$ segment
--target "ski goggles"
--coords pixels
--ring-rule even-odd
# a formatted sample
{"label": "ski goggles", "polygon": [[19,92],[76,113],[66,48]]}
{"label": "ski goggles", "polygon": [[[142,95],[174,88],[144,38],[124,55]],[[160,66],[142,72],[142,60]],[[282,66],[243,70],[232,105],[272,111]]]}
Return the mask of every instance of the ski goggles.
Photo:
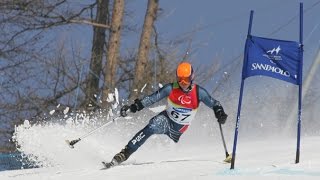
{"label": "ski goggles", "polygon": [[182,84],[187,85],[191,84],[192,80],[190,77],[177,77],[177,81]]}

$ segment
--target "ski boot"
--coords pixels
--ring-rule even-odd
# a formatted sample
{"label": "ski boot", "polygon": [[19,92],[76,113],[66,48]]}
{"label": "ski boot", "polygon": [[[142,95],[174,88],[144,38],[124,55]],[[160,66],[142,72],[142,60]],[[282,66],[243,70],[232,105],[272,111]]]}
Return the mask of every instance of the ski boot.
{"label": "ski boot", "polygon": [[125,148],[120,151],[120,152],[115,155],[111,161],[112,162],[107,163],[109,162],[102,162],[106,169],[110,168],[114,166],[116,166],[127,160],[131,154],[128,151],[127,145]]}

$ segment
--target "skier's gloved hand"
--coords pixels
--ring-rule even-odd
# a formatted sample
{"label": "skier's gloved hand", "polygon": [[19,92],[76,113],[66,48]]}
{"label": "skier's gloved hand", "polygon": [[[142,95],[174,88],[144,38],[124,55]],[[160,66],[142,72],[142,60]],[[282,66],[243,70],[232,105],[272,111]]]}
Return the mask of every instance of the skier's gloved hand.
{"label": "skier's gloved hand", "polygon": [[121,108],[120,113],[120,114],[122,117],[126,117],[127,115],[127,110],[131,108],[129,107],[131,106],[125,105]]}
{"label": "skier's gloved hand", "polygon": [[218,120],[217,120],[220,124],[224,124],[226,121],[228,116],[224,111],[222,106],[216,106],[215,108],[214,106],[214,111],[215,115]]}
{"label": "skier's gloved hand", "polygon": [[218,112],[219,116],[218,114],[218,120],[217,120],[220,124],[224,124],[226,122],[228,115],[223,111]]}
{"label": "skier's gloved hand", "polygon": [[130,108],[130,112],[135,113],[137,111],[139,111],[143,109],[144,107],[140,100],[138,99],[137,98],[134,102],[134,103],[129,106],[130,105],[125,105],[121,108],[120,113],[120,114],[122,117],[126,117],[127,116],[127,112]]}
{"label": "skier's gloved hand", "polygon": [[134,103],[130,105],[130,111],[134,113],[137,111],[139,111],[143,109],[144,107],[140,100],[138,99],[136,99]]}

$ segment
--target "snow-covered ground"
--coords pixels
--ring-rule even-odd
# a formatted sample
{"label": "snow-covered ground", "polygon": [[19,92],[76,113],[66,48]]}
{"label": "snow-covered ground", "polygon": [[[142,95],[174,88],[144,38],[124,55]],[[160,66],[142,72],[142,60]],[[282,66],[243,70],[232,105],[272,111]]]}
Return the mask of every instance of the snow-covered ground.
{"label": "snow-covered ground", "polygon": [[[320,137],[309,137],[303,139],[301,163],[294,165],[294,155],[293,140],[281,141],[276,141],[270,140],[263,142],[248,142],[243,144],[239,150],[235,170],[230,170],[230,164],[223,164],[223,152],[219,151],[212,145],[195,146],[185,147],[168,147],[164,148],[142,149],[143,152],[133,156],[123,166],[119,166],[108,170],[100,170],[101,167],[100,160],[106,158],[99,153],[93,152],[87,152],[83,151],[83,158],[77,156],[79,151],[75,150],[78,153],[71,153],[73,150],[65,149],[65,164],[61,164],[54,167],[23,170],[5,171],[0,173],[0,180],[11,179],[36,180],[51,179],[66,179],[90,180],[115,179],[119,180],[136,179],[156,180],[171,179],[269,179],[320,179],[320,156],[318,152],[320,145]],[[84,148],[79,145],[78,149]]]}
{"label": "snow-covered ground", "polygon": [[[6,171],[0,172],[0,180],[8,179],[41,180],[49,179],[64,180],[74,179],[81,180],[98,180],[113,179],[117,180],[140,179],[152,180],[177,179],[251,179],[291,179],[320,179],[320,136],[302,136],[301,143],[301,158],[299,164],[294,164],[296,143],[295,137],[280,136],[267,136],[263,138],[248,138],[240,133],[238,144],[236,161],[234,170],[230,170],[230,164],[224,163],[224,150],[216,121],[208,120],[203,117],[212,117],[212,113],[207,115],[198,115],[194,126],[190,128],[177,144],[173,143],[165,135],[153,136],[135,153],[123,165],[107,170],[100,170],[102,167],[101,160],[111,160],[114,154],[120,151],[131,137],[146,124],[151,114],[146,113],[144,118],[122,119],[111,125],[100,130],[77,143],[74,149],[69,148],[65,142],[66,139],[74,140],[98,126],[93,127],[94,122],[88,119],[77,121],[70,119],[65,122],[61,122],[32,125],[25,124],[17,127],[15,137],[20,147],[20,151],[43,168]],[[232,152],[233,130],[233,121],[229,120],[224,127],[229,152]],[[280,134],[277,129],[273,134]]]}

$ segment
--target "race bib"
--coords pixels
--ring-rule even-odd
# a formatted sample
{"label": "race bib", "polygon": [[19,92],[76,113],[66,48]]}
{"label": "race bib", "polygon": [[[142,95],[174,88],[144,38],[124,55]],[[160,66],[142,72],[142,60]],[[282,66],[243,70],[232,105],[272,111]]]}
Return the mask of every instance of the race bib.
{"label": "race bib", "polygon": [[194,117],[196,112],[196,110],[193,110],[189,108],[179,108],[171,106],[169,106],[167,110],[167,113],[170,119],[171,119],[175,122],[179,124],[185,125],[190,124]]}

